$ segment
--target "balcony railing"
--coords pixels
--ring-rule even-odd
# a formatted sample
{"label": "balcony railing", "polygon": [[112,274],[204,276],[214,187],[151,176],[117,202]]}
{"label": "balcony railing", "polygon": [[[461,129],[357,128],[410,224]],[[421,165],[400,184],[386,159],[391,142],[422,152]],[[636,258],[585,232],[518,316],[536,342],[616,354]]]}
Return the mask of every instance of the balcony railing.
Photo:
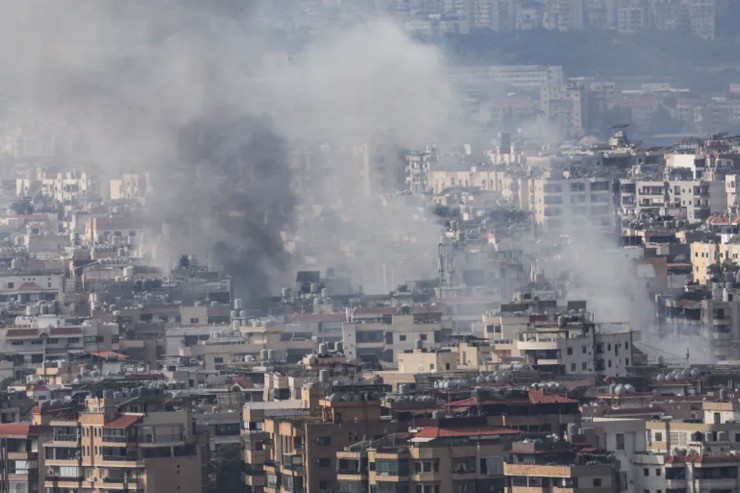
{"label": "balcony railing", "polygon": [[112,443],[126,443],[128,440],[126,436],[107,435],[103,435],[102,440],[103,438],[103,442]]}
{"label": "balcony railing", "polygon": [[103,455],[103,461],[138,461],[138,455],[134,453],[131,454],[117,455]]}
{"label": "balcony railing", "polygon": [[71,442],[75,442],[79,439],[77,434],[55,434],[54,437],[54,441]]}

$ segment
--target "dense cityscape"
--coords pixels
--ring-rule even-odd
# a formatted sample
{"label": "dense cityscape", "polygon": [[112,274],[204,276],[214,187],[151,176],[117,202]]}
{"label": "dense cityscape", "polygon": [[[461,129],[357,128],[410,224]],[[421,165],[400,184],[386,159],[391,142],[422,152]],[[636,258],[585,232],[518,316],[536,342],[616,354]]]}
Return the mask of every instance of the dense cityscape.
{"label": "dense cityscape", "polygon": [[0,0],[0,493],[576,493],[740,493],[740,62],[740,4],[732,0],[361,0],[98,1]]}

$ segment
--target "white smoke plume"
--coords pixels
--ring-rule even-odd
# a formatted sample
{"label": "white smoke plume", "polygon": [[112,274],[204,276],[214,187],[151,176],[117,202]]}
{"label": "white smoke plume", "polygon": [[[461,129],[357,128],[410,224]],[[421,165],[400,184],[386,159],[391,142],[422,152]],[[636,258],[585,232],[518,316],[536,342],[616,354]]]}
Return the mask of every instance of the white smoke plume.
{"label": "white smoke plume", "polygon": [[[373,191],[376,184],[398,174],[398,151],[442,140],[457,128],[456,93],[447,81],[444,61],[437,50],[412,41],[395,22],[379,19],[357,24],[337,25],[312,38],[306,47],[282,57],[281,39],[260,29],[260,6],[254,1],[205,2],[164,0],[155,2],[0,0],[0,63],[6,76],[0,82],[17,107],[26,110],[7,117],[58,120],[79,130],[84,146],[72,164],[94,166],[105,172],[133,169],[151,171],[157,195],[152,208],[154,215],[169,224],[169,253],[204,253],[231,268],[245,296],[273,292],[280,277],[303,260],[286,256],[280,242],[294,230],[299,241],[313,234],[316,241],[307,254],[327,265],[339,257],[370,291],[389,287],[377,275],[400,245],[408,258],[419,259],[434,252],[436,226],[426,213],[397,199],[389,203]],[[299,178],[288,165],[291,147],[317,148],[331,149],[322,169],[307,166]],[[405,262],[405,268],[394,274],[394,280],[434,275],[431,261]],[[366,145],[365,169],[358,169],[349,157]],[[339,221],[326,222],[327,209],[315,204],[332,205]],[[340,254],[350,244],[351,255]]]}

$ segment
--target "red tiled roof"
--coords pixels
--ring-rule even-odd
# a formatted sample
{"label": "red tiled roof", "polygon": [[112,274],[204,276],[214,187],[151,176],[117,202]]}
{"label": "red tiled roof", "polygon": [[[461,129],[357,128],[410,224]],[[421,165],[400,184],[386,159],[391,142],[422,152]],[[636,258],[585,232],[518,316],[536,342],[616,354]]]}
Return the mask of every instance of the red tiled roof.
{"label": "red tiled roof", "polygon": [[77,405],[70,403],[61,403],[52,405],[49,404],[44,406],[43,409],[39,406],[35,406],[31,409],[31,413],[36,415],[41,414],[45,414],[56,413],[60,410],[67,409],[74,409]]}
{"label": "red tiled roof", "polygon": [[[707,219],[707,223],[712,224],[728,224],[731,222],[730,221],[729,217],[725,216],[711,216]],[[740,224],[740,217],[737,217],[733,218],[733,223],[736,224]]]}
{"label": "red tiled roof", "polygon": [[120,359],[125,359],[129,357],[124,354],[111,351],[101,351],[99,352],[89,352],[90,355],[105,359],[111,359],[115,358]]}
{"label": "red tiled roof", "polygon": [[579,401],[558,395],[554,394],[547,394],[539,390],[530,389],[528,392],[528,398],[521,397],[498,399],[489,399],[481,401],[474,396],[447,404],[448,407],[461,407],[500,403],[520,403],[543,404],[570,404],[579,403]]}
{"label": "red tiled roof", "polygon": [[670,456],[666,458],[665,463],[668,464],[677,464],[686,463],[701,464],[734,463],[740,462],[740,456],[733,455],[715,456],[687,455],[689,456]]}
{"label": "red tiled roof", "polygon": [[19,286],[18,291],[21,292],[34,292],[43,291],[42,287],[36,283],[31,281],[32,282],[25,282]]}
{"label": "red tiled roof", "polygon": [[82,334],[82,329],[75,327],[56,327],[50,329],[50,335],[58,336],[62,335],[78,335]]}
{"label": "red tiled roof", "polygon": [[141,415],[122,415],[110,422],[105,424],[103,428],[108,428],[123,429],[127,428],[131,426],[144,417]]}
{"label": "red tiled roof", "polygon": [[686,299],[680,299],[678,303],[680,307],[687,309],[696,309],[700,307],[700,302],[695,301]]}
{"label": "red tiled roof", "polygon": [[466,427],[444,428],[432,426],[428,426],[423,428],[413,436],[423,438],[447,438],[456,437],[479,436],[491,436],[514,435],[519,434],[519,431],[506,428],[490,427]]}
{"label": "red tiled roof", "polygon": [[447,407],[459,407],[476,406],[480,403],[477,398],[473,396],[468,398],[457,401],[454,401],[447,404]]}
{"label": "red tiled roof", "polygon": [[6,334],[7,337],[35,337],[39,334],[37,329],[9,329]]}
{"label": "red tiled roof", "polygon": [[26,437],[30,435],[34,435],[46,433],[51,433],[51,427],[45,426],[33,425],[29,423],[4,423],[0,425],[0,437]]}
{"label": "red tiled roof", "polygon": [[240,386],[243,389],[252,388],[253,386],[252,380],[248,378],[243,376],[237,376],[232,378],[232,384]]}
{"label": "red tiled roof", "polygon": [[580,402],[579,401],[558,395],[554,394],[546,394],[539,390],[529,389],[529,395],[530,401],[534,404],[576,403]]}
{"label": "red tiled roof", "polygon": [[82,333],[81,329],[77,327],[54,327],[46,329],[37,329],[33,328],[25,329],[8,329],[6,336],[11,338],[18,337],[31,337],[36,338],[42,333],[47,333],[51,336],[68,336],[81,335]]}

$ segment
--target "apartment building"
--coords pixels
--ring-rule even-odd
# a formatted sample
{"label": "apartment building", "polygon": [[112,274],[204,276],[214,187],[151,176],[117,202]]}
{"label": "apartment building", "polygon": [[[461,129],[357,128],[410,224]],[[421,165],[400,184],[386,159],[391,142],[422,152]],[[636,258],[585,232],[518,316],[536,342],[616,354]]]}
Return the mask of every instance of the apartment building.
{"label": "apartment building", "polygon": [[342,323],[342,341],[345,355],[349,359],[359,359],[368,358],[395,364],[399,353],[417,348],[417,340],[424,347],[442,340],[442,330],[451,327],[442,317],[444,309],[439,306],[420,306],[399,308],[387,307],[370,307],[366,309],[359,308],[351,312],[346,323]]}
{"label": "apartment building", "polygon": [[498,32],[505,32],[514,30],[515,24],[515,17],[518,6],[516,0],[470,0],[470,14],[472,21],[472,27],[476,29],[486,29]]}
{"label": "apartment building", "polygon": [[503,491],[503,462],[506,451],[510,449],[512,440],[519,432],[504,428],[487,426],[478,419],[469,419],[447,424],[442,419],[435,425],[425,426],[414,430],[409,434],[392,434],[373,440],[365,440],[337,452],[337,473],[340,491],[345,492],[373,491],[438,493],[445,492]]}
{"label": "apartment building", "polygon": [[633,353],[634,332],[625,324],[592,324],[578,323],[553,324],[531,327],[519,333],[516,342],[518,353],[526,363],[538,370],[552,372],[557,374],[570,373],[574,374],[593,373],[606,376],[623,376],[627,374],[628,367],[634,364]]}
{"label": "apartment building", "polygon": [[736,286],[736,282],[726,282],[722,283],[712,283],[711,288],[711,297],[700,301],[701,313],[700,322],[701,326],[700,333],[705,342],[707,351],[717,360],[730,360],[736,358],[738,354],[735,341],[740,340],[740,291]]}
{"label": "apartment building", "polygon": [[485,416],[488,426],[502,427],[530,432],[565,434],[568,423],[573,423],[579,421],[579,402],[573,399],[532,389],[505,388],[480,389],[469,398],[450,402],[445,406],[450,410],[467,413],[471,416]]}
{"label": "apartment building", "polygon": [[150,185],[148,173],[122,173],[119,177],[109,180],[109,194],[110,200],[141,200],[149,193]]}
{"label": "apartment building", "polygon": [[[245,311],[232,310],[231,315],[215,306],[196,306],[179,309],[181,321],[179,325],[168,330],[165,336],[165,353],[171,356],[192,357],[203,361],[205,369],[210,371],[222,368],[226,364],[239,361],[260,361],[268,359],[285,361],[292,363],[298,362],[307,354],[312,352],[316,347],[312,331],[297,331],[295,325],[282,325],[271,319],[247,319]],[[215,325],[204,325],[210,321]],[[216,320],[221,324],[215,326]],[[228,321],[228,325],[223,322]]]}
{"label": "apartment building", "polygon": [[546,0],[544,4],[543,27],[546,29],[563,31],[580,30],[584,28],[586,16],[584,0]]}
{"label": "apartment building", "polygon": [[691,32],[694,36],[706,39],[714,39],[716,33],[717,9],[716,0],[687,0],[687,4],[689,13],[689,24]]}
{"label": "apartment building", "polygon": [[45,458],[43,452],[43,446],[51,437],[52,429],[48,426],[25,423],[2,423],[0,427],[0,460],[3,464],[0,468],[0,490],[9,493],[40,493],[45,491],[44,484]]}
{"label": "apartment building", "polygon": [[448,68],[448,73],[452,80],[465,86],[482,84],[486,85],[497,84],[521,89],[538,90],[545,85],[561,85],[565,80],[562,66],[518,65],[496,65],[492,66],[461,66]]}
{"label": "apartment building", "polygon": [[533,179],[531,187],[533,209],[535,224],[544,230],[557,232],[570,231],[575,232],[585,227],[606,233],[611,232],[615,225],[614,204],[614,197],[611,180],[603,178],[567,178],[560,176],[548,176]]}
{"label": "apartment building", "polygon": [[86,324],[74,327],[59,327],[55,326],[6,328],[0,329],[0,354],[5,354],[14,361],[16,365],[40,364],[45,361],[65,359],[72,355],[88,352],[115,351],[119,350],[119,325],[100,323],[98,324]]}
{"label": "apartment building", "polygon": [[405,373],[414,374],[421,373],[435,373],[448,372],[457,370],[458,357],[458,353],[449,348],[428,350],[424,349],[409,350],[397,353],[398,373]]}
{"label": "apartment building", "polygon": [[53,173],[42,173],[38,176],[33,178],[20,178],[16,179],[16,194],[19,196],[29,196],[35,193],[40,193],[45,197],[51,198],[61,203],[68,203],[74,200],[80,199],[89,194],[96,192],[94,177],[89,173],[74,170],[65,172]]}
{"label": "apartment building", "polygon": [[[272,493],[301,491],[307,493],[324,493],[328,491],[339,491],[337,476],[337,451],[366,439],[380,437],[397,431],[398,423],[380,419],[381,411],[379,389],[371,384],[364,384],[330,387],[312,384],[303,388],[301,409],[286,410],[278,415],[266,411],[261,416],[250,411],[244,424],[250,428],[247,434],[249,446],[245,453],[247,476],[247,491],[254,492],[259,490],[264,472],[264,493]],[[252,421],[261,417],[264,419],[259,433],[260,421]]]}
{"label": "apartment building", "polygon": [[60,413],[49,423],[53,429],[53,439],[44,444],[45,470],[44,485],[47,491],[66,493],[74,492],[103,493],[115,491],[133,491],[152,492],[171,491],[200,493],[202,485],[202,467],[200,451],[193,433],[194,425],[190,410],[167,409],[162,394],[158,394],[155,389],[137,389],[133,395],[105,391],[102,396],[86,397],[84,408],[76,412]]}
{"label": "apartment building", "polygon": [[511,454],[511,459],[504,464],[504,474],[506,478],[506,493],[543,493],[561,490],[579,492],[603,493],[620,491],[617,472],[612,461],[605,452],[584,454],[579,453],[571,443],[552,439],[548,440],[514,442]]}
{"label": "apartment building", "polygon": [[633,33],[638,32],[649,26],[648,21],[646,7],[639,2],[630,1],[617,9],[617,28],[620,33]]}
{"label": "apartment building", "polygon": [[587,117],[587,89],[576,81],[568,81],[560,85],[552,85],[544,86],[540,92],[540,107],[545,117],[550,121],[558,125],[570,135],[576,137],[582,136],[585,132],[588,124]]}
{"label": "apartment building", "polygon": [[9,270],[4,272],[0,273],[0,301],[5,301],[14,300],[24,304],[37,302],[41,301],[45,302],[59,300],[63,291],[64,282],[64,278],[63,274],[59,272],[35,270],[15,271]]}

